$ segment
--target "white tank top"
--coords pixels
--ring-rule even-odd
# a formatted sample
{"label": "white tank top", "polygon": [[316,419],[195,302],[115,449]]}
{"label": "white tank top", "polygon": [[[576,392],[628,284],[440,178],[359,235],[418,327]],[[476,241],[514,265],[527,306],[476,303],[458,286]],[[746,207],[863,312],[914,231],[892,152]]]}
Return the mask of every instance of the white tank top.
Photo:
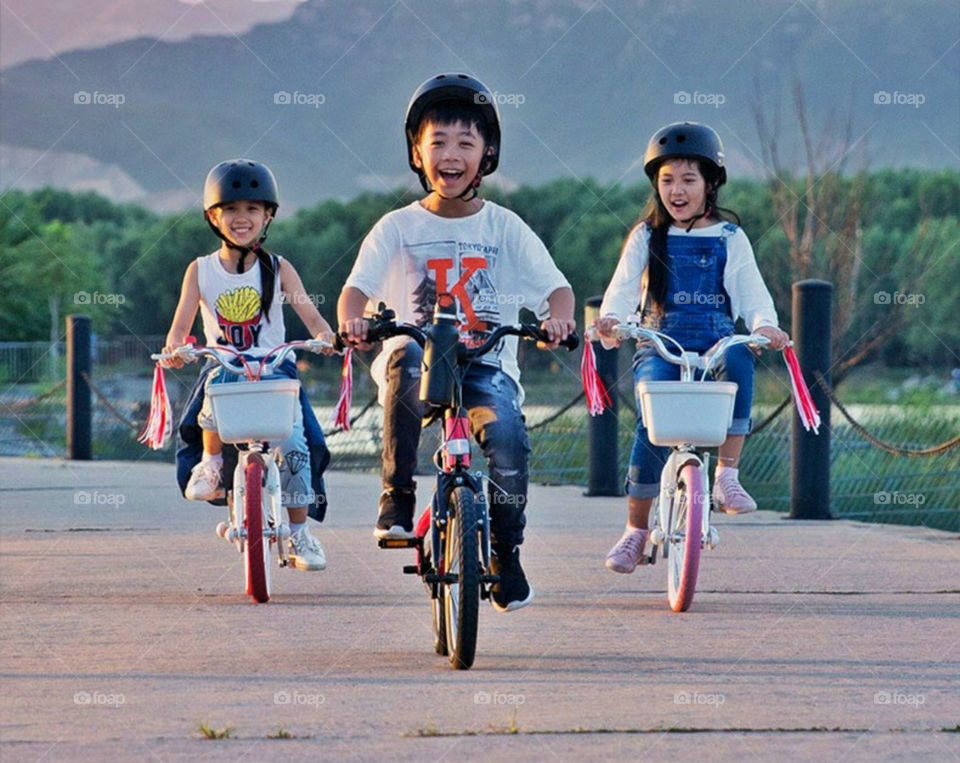
{"label": "white tank top", "polygon": [[201,316],[207,346],[228,345],[247,354],[260,356],[286,341],[281,298],[282,291],[279,269],[280,256],[276,256],[278,264],[274,287],[274,297],[266,321],[261,310],[261,267],[258,257],[252,266],[242,274],[228,273],[221,264],[218,251],[208,255],[197,258]]}

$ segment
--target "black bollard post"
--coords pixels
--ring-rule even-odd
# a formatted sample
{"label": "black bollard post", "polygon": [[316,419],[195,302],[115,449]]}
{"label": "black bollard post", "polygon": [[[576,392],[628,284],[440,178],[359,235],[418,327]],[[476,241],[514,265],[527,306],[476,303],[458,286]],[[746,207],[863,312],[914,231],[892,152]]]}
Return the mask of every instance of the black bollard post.
{"label": "black bollard post", "polygon": [[833,286],[830,282],[812,279],[794,283],[792,291],[792,335],[799,364],[821,418],[820,435],[805,431],[795,409],[793,415],[791,457],[791,519],[831,519],[830,500],[830,401],[815,380],[814,371],[819,371],[826,381],[830,383],[832,307]]}
{"label": "black bollard post", "polygon": [[[618,374],[618,349],[606,350],[599,341],[593,343],[598,374],[610,395],[612,405],[599,416],[589,416],[588,488],[585,496],[621,496],[622,492],[619,476],[618,449],[618,404],[616,391]],[[592,325],[599,312],[602,296],[587,298],[585,305],[585,329]]]}
{"label": "black bollard post", "polygon": [[66,431],[67,439],[67,458],[74,460],[92,460],[92,419],[91,390],[83,375],[91,373],[91,318],[83,315],[68,315],[66,321],[67,347],[67,367],[66,371],[67,411]]}

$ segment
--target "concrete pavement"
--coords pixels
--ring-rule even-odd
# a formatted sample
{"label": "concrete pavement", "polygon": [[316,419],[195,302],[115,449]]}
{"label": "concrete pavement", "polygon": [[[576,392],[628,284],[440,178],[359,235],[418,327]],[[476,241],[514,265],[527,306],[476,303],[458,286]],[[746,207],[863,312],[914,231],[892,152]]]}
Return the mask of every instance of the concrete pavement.
{"label": "concrete pavement", "polygon": [[[625,500],[583,497],[578,487],[532,487],[523,560],[537,596],[532,607],[506,615],[482,608],[477,661],[471,671],[454,671],[432,649],[428,600],[417,578],[399,572],[413,552],[377,550],[371,533],[380,481],[373,475],[330,473],[331,516],[317,533],[330,562],[324,572],[275,571],[273,601],[257,606],[242,595],[243,559],[212,532],[222,510],[180,499],[171,465],[0,459],[0,674],[0,758],[4,760],[269,760],[282,758],[431,760],[502,756],[515,760],[591,760],[678,756],[708,760],[960,760],[960,536],[938,531],[847,522],[790,522],[771,512],[717,519],[722,545],[704,555],[696,601],[688,614],[668,611],[662,563],[623,577],[604,570],[603,555],[620,534]],[[228,739],[206,740],[197,732],[200,724],[233,729]]]}

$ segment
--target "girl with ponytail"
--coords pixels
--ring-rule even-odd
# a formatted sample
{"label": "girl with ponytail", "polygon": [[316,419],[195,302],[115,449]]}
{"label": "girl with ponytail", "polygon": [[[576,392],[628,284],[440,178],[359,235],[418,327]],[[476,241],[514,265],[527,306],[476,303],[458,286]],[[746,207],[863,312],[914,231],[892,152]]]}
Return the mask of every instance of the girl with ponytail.
{"label": "girl with ponytail", "polygon": [[[313,337],[333,343],[334,333],[305,292],[300,276],[289,261],[262,248],[279,203],[277,182],[267,166],[247,159],[236,159],[218,163],[207,175],[203,201],[205,220],[221,242],[219,249],[190,263],[185,274],[179,303],[162,352],[169,353],[187,343],[198,309],[201,315],[207,347],[227,346],[252,358],[260,357],[286,341],[282,305],[289,302]],[[329,458],[319,426],[302,392],[292,437],[282,444],[281,497],[290,517],[290,556],[298,569],[324,569],[325,561],[321,546],[305,527],[308,513],[320,520],[326,505],[320,476]],[[179,427],[184,444],[178,452],[178,477],[186,499],[221,503],[225,487],[222,480],[225,448],[219,436],[205,390],[211,384],[235,380],[212,361],[203,370]],[[289,358],[277,369],[277,375],[297,378],[296,364]],[[165,362],[167,366],[182,367],[184,361],[177,359]]]}

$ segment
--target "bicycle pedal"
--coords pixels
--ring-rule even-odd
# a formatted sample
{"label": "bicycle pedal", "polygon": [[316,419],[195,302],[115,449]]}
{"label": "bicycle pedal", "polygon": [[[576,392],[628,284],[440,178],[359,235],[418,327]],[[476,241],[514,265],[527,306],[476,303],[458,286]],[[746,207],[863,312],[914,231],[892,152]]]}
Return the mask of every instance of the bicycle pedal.
{"label": "bicycle pedal", "polygon": [[383,549],[392,548],[416,548],[419,544],[419,540],[416,538],[382,538],[378,540],[378,546]]}
{"label": "bicycle pedal", "polygon": [[419,565],[404,565],[402,569],[404,574],[413,574],[415,575],[420,574]]}
{"label": "bicycle pedal", "polygon": [[491,584],[491,585],[499,582],[500,576],[497,574],[488,573],[481,576],[481,582]]}

